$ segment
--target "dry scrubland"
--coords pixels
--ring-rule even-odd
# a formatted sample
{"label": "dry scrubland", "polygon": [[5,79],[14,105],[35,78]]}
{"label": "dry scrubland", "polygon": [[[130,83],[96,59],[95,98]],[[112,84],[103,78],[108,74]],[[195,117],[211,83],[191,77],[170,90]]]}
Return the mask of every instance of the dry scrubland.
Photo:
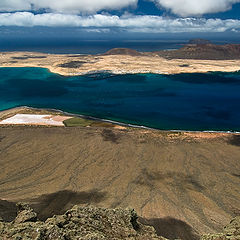
{"label": "dry scrubland", "polygon": [[240,136],[235,134],[209,133],[178,133],[128,128],[120,130],[114,128],[98,127],[76,127],[70,128],[58,127],[2,126],[0,130],[0,163],[1,167],[0,182],[0,213],[5,220],[12,220],[15,215],[14,203],[18,201],[28,201],[37,212],[42,220],[56,213],[62,213],[74,204],[93,205],[103,207],[133,207],[143,219],[142,221],[154,225],[159,234],[170,238],[179,237],[186,239],[195,239],[196,233],[206,233],[219,231],[235,216],[240,214],[240,207],[239,203],[240,195]]}

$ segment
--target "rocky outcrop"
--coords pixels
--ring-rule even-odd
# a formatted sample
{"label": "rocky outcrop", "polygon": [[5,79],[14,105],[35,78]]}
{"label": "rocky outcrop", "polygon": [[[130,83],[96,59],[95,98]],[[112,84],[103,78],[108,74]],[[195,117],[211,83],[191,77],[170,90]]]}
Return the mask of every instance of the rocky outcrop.
{"label": "rocky outcrop", "polygon": [[109,209],[90,207],[85,207],[75,206],[62,215],[54,216],[46,220],[45,222],[37,221],[36,214],[27,204],[18,204],[18,214],[16,218],[13,222],[9,223],[0,222],[0,239],[31,239],[68,240],[75,239],[88,240],[113,239],[117,240],[124,239],[134,239],[139,240],[156,239],[164,240],[164,237],[158,237],[152,227],[146,226],[138,222],[138,217],[136,213],[133,209],[129,209],[125,210],[121,209]]}
{"label": "rocky outcrop", "polygon": [[23,203],[18,203],[17,206],[17,216],[14,221],[14,223],[18,224],[28,222],[36,222],[37,220],[37,215],[27,204]]}
{"label": "rocky outcrop", "polygon": [[[67,211],[62,215],[55,215],[45,221],[39,221],[37,218],[37,214],[26,204],[20,202],[17,206],[17,216],[15,220],[9,223],[5,222],[0,218],[0,239],[9,240],[26,240],[73,240],[77,239],[84,240],[101,240],[106,239],[123,240],[168,240],[165,238],[157,235],[153,227],[144,225],[138,221],[137,213],[132,209],[111,209],[92,207],[93,206],[83,207],[76,205],[71,209]],[[240,217],[236,217],[224,228],[223,233],[215,234],[208,234],[201,236],[200,240],[240,240]],[[163,225],[159,227],[166,227]]]}
{"label": "rocky outcrop", "polygon": [[235,218],[225,227],[224,228],[223,233],[215,234],[209,234],[202,236],[201,240],[240,240],[240,216]]}

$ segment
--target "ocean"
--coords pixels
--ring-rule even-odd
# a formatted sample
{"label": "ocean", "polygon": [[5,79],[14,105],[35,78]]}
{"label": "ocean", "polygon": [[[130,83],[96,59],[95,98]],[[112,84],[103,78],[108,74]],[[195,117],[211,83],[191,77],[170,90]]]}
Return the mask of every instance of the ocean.
{"label": "ocean", "polygon": [[3,110],[19,106],[26,106],[40,108],[46,108],[57,109],[71,113],[80,114],[125,123],[165,130],[217,131],[240,131],[240,113],[239,109],[240,103],[240,72],[230,73],[215,72],[202,74],[198,73],[169,75],[151,74],[127,74],[123,75],[101,74],[94,74],[82,76],[67,77],[52,73],[43,68],[0,68],[0,110]]}
{"label": "ocean", "polygon": [[56,39],[52,38],[48,39],[32,39],[20,38],[16,40],[15,38],[0,38],[0,51],[28,51],[48,53],[61,54],[97,54],[104,53],[109,50],[113,48],[130,48],[134,49],[138,51],[146,52],[162,50],[169,49],[177,49],[181,47],[189,41],[183,40],[148,40],[144,41],[130,40],[119,41],[105,40],[92,40],[68,39],[62,38]]}
{"label": "ocean", "polygon": [[[138,51],[147,52],[163,50],[169,50],[178,49],[182,47],[188,43],[189,39],[172,39],[138,40],[86,40],[80,39],[76,37],[72,38],[56,38],[52,37],[48,38],[35,38],[27,37],[29,38],[18,37],[16,40],[16,37],[6,37],[0,35],[0,52],[7,51],[27,51],[48,53],[57,54],[99,54],[104,53],[109,50],[113,48],[129,48],[134,49]],[[213,44],[236,43],[236,41],[234,40],[223,41],[219,40],[212,40]]]}

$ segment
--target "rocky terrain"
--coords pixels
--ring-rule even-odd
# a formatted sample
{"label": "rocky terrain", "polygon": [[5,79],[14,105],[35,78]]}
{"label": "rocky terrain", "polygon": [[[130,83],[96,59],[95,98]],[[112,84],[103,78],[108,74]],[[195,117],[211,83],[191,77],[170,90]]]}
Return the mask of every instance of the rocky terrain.
{"label": "rocky terrain", "polygon": [[[134,209],[109,209],[103,208],[74,206],[73,208],[67,211],[62,215],[56,215],[44,221],[39,220],[36,213],[25,203],[17,203],[17,217],[10,223],[0,221],[0,238],[6,240],[29,240],[73,240],[77,239],[88,240],[99,240],[108,239],[123,240],[168,240],[163,237],[157,235],[153,227],[141,224]],[[215,234],[208,234],[198,238],[202,240],[240,240],[240,217],[236,217],[224,229],[223,233]],[[165,228],[163,224],[160,228]]]}
{"label": "rocky terrain", "polygon": [[126,210],[120,209],[109,209],[90,207],[85,207],[75,206],[71,209],[67,211],[62,215],[54,216],[43,222],[38,220],[37,215],[28,205],[21,203],[17,205],[17,216],[12,223],[0,222],[0,238],[6,240],[18,239],[19,240],[48,240],[74,240],[78,239],[87,240],[95,240],[112,239],[119,240],[123,239],[130,240],[136,239],[137,240],[157,239],[164,240],[164,238],[157,236],[153,228],[142,224],[138,221],[138,217],[136,213],[133,209]]}

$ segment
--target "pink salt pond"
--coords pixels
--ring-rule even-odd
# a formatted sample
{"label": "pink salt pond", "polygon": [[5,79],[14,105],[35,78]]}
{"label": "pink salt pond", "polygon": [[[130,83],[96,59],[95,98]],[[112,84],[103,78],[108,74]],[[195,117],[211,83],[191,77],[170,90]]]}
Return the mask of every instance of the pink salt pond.
{"label": "pink salt pond", "polygon": [[0,121],[0,125],[35,125],[54,126],[64,126],[63,120],[64,121],[73,117],[64,116],[50,115],[46,115],[28,114],[17,114],[13,116],[4,120]]}

